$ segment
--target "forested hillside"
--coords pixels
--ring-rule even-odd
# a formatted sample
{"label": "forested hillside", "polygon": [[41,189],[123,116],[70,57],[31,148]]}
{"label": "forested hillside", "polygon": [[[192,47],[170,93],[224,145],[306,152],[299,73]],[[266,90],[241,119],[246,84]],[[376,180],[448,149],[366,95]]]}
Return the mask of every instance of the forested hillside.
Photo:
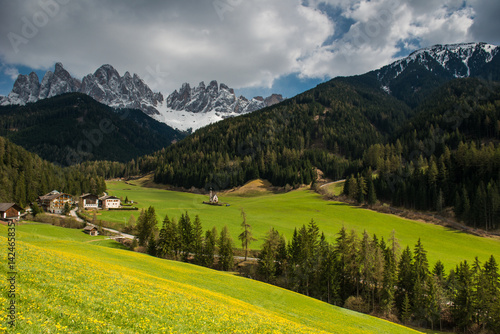
{"label": "forested hillside", "polygon": [[59,191],[75,195],[85,192],[100,193],[106,189],[106,187],[103,177],[96,174],[83,173],[76,168],[61,168],[12,143],[4,138],[0,136],[0,202],[15,202],[24,207],[24,206],[37,199],[37,197],[55,189]]}
{"label": "forested hillside", "polygon": [[183,134],[155,120],[138,110],[115,110],[97,102],[85,94],[70,93],[61,95],[24,106],[12,106],[0,107],[0,135],[7,137],[13,142],[40,156],[45,159],[66,166],[92,160],[108,160],[125,162],[140,156],[151,153],[169,145],[173,141],[183,138]]}
{"label": "forested hillside", "polygon": [[[414,108],[386,93],[372,81],[371,73],[360,77],[337,78],[273,107],[203,128],[181,142],[135,162],[133,168],[142,172],[155,171],[155,182],[184,187],[224,189],[239,186],[252,179],[261,178],[269,180],[275,186],[296,186],[316,181],[316,167],[333,180],[349,177],[344,193],[359,202],[373,204],[377,199],[387,201],[394,205],[420,210],[442,211],[448,207],[453,208],[457,217],[476,227],[495,229],[500,215],[499,177],[500,173],[500,88],[499,83],[477,79],[457,79],[445,83]],[[123,165],[121,175],[126,171]]]}
{"label": "forested hillside", "polygon": [[372,143],[384,143],[388,138],[390,133],[400,125],[411,111],[407,106],[378,89],[372,88],[368,85],[355,85],[350,83],[348,79],[339,78],[319,86],[279,105],[203,128],[180,143],[141,160],[147,170],[155,170],[155,182],[187,187],[211,187],[223,189],[241,185],[251,179],[264,178],[277,186],[309,184],[316,178],[315,167],[319,168],[329,176],[336,179],[341,178],[347,173],[358,170],[363,153]]}
{"label": "forested hillside", "polygon": [[[483,82],[475,79],[453,81],[446,84],[416,110],[416,116],[399,131],[386,146],[375,144],[365,152],[364,169],[361,179],[368,174],[367,168],[379,171],[379,176],[374,182],[376,191],[379,198],[392,201],[394,205],[420,210],[431,210],[440,212],[446,207],[454,207],[455,215],[475,227],[490,229],[498,228],[500,201],[499,187],[500,175],[500,147],[498,143],[500,136],[500,85],[493,82]],[[351,184],[347,186],[347,194],[359,199],[357,188]]]}

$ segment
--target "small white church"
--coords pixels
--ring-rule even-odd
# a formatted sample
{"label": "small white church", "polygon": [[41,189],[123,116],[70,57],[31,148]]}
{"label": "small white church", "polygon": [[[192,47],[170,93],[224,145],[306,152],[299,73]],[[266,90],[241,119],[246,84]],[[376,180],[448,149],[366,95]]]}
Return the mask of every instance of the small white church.
{"label": "small white church", "polygon": [[210,189],[210,195],[209,202],[212,204],[218,204],[219,200],[218,197],[212,189]]}

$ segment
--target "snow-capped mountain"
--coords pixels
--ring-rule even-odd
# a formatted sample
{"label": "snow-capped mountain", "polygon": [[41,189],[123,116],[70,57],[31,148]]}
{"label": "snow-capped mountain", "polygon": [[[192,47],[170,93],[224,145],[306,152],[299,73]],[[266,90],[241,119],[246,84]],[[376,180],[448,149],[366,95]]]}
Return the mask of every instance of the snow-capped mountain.
{"label": "snow-capped mountain", "polygon": [[159,115],[153,115],[154,118],[169,125],[182,131],[195,130],[199,128],[226,118],[252,112],[283,101],[283,97],[278,94],[273,94],[265,99],[261,97],[254,97],[251,101],[242,96],[236,97],[233,89],[222,83],[218,85],[217,81],[211,81],[207,87],[202,81],[197,87],[191,88],[188,83],[183,84],[180,89],[175,91],[167,97],[165,107],[160,109]]}
{"label": "snow-capped mountain", "polygon": [[494,45],[483,43],[464,43],[460,44],[438,45],[418,50],[403,58],[374,72],[382,88],[390,94],[397,95],[402,86],[409,86],[413,91],[404,91],[405,94],[417,92],[422,89],[425,89],[425,85],[434,84],[438,84],[445,81],[457,78],[476,77],[483,77],[487,80],[492,74],[494,80],[498,80],[498,68],[496,64],[500,59],[500,47]]}
{"label": "snow-capped mountain", "polygon": [[150,116],[158,114],[157,108],[163,103],[163,95],[160,93],[154,93],[147,85],[137,74],[131,75],[128,71],[121,77],[117,71],[110,65],[103,65],[92,74],[87,75],[83,78],[80,92],[90,96],[99,102],[117,108],[128,108],[139,109]]}
{"label": "snow-capped mountain", "polygon": [[127,71],[122,77],[111,65],[103,65],[92,74],[88,74],[81,81],[72,77],[63,67],[62,63],[56,63],[54,72],[48,71],[40,82],[38,76],[33,72],[28,75],[19,75],[10,94],[5,97],[0,97],[0,105],[22,105],[69,92],[80,92],[90,96],[99,102],[115,108],[128,108],[139,109],[148,115],[170,126],[183,131],[194,130],[222,119],[248,113],[282,101],[282,96],[274,94],[265,99],[261,97],[255,97],[251,101],[242,96],[236,97],[234,90],[223,84],[218,85],[216,81],[211,81],[207,88],[202,81],[196,88],[192,88],[186,82],[179,91],[175,91],[165,99],[162,94],[153,92],[143,80],[136,74],[132,75]]}

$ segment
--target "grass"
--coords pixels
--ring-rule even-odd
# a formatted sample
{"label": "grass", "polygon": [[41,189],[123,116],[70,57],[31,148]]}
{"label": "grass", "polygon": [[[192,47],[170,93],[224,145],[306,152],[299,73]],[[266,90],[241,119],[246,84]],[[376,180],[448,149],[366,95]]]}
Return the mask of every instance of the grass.
{"label": "grass", "polygon": [[[50,226],[24,225],[17,228],[16,242],[17,288],[16,300],[17,320],[16,333],[183,333],[191,332],[204,333],[410,333],[416,331],[372,317],[336,307],[304,296],[259,282],[212,270],[183,263],[164,260],[133,252],[100,246],[78,235],[76,231]],[[0,225],[0,242],[6,245],[7,227]],[[7,292],[0,294],[0,304],[7,305]],[[4,317],[0,326],[0,331],[7,331]],[[6,266],[3,262],[0,269],[6,276]],[[2,247],[2,258],[5,259],[6,247]]]}
{"label": "grass", "polygon": [[[155,207],[160,224],[166,214],[177,218],[187,210],[191,217],[199,215],[205,229],[216,226],[219,232],[224,225],[228,226],[233,239],[237,242],[237,237],[241,230],[241,222],[240,209],[244,209],[247,215],[247,222],[252,226],[254,235],[259,240],[250,245],[253,249],[259,249],[266,232],[273,226],[289,240],[293,234],[294,229],[309,223],[313,218],[329,241],[333,241],[342,226],[349,230],[353,229],[360,234],[365,230],[371,235],[376,234],[379,238],[383,237],[387,240],[392,230],[396,230],[396,235],[402,247],[409,245],[412,250],[420,237],[426,250],[431,266],[440,258],[449,270],[463,260],[472,261],[476,255],[483,262],[492,255],[500,259],[500,240],[496,239],[479,237],[432,224],[404,219],[396,216],[379,213],[337,202],[326,201],[319,195],[306,189],[302,189],[282,194],[266,193],[256,197],[221,194],[220,201],[230,203],[230,207],[216,207],[202,204],[207,196],[134,186],[117,181],[107,183],[109,192],[115,196],[132,199],[138,202],[137,207],[146,208],[151,205]],[[124,223],[132,214],[137,218],[140,212],[136,211],[104,211],[99,218]]]}
{"label": "grass", "polygon": [[327,193],[334,196],[339,196],[342,194],[345,181],[343,180],[341,181],[339,181],[327,184],[323,187],[321,188]]}

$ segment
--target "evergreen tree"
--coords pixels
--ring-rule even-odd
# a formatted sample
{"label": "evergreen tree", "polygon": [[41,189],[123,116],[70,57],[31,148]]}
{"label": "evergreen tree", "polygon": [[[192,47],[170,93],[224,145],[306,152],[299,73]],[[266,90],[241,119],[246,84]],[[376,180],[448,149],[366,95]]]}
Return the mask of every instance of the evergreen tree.
{"label": "evergreen tree", "polygon": [[459,329],[464,330],[470,327],[473,323],[474,310],[473,295],[473,281],[471,269],[466,260],[458,265],[453,276],[455,281],[452,298],[453,305],[451,310],[454,322],[458,327]]}
{"label": "evergreen tree", "polygon": [[184,214],[182,214],[178,224],[180,242],[181,248],[180,247],[182,257],[182,261],[187,262],[189,257],[189,254],[193,251],[194,237],[193,225],[189,216],[187,212]]}
{"label": "evergreen tree", "polygon": [[370,175],[368,176],[367,191],[367,203],[368,205],[372,205],[376,204],[377,200],[376,192],[372,176]]}
{"label": "evergreen tree", "polygon": [[246,214],[242,208],[241,213],[241,215],[243,219],[241,226],[243,230],[243,231],[238,237],[238,238],[242,243],[242,247],[245,251],[245,261],[247,260],[248,254],[248,249],[250,242],[258,240],[253,237],[253,235],[251,225],[249,225],[246,221]]}
{"label": "evergreen tree", "polygon": [[154,235],[157,228],[157,220],[155,211],[154,207],[150,206],[146,211],[143,210],[140,215],[138,220],[137,227],[139,242],[139,246],[146,246],[152,235]]}
{"label": "evergreen tree", "polygon": [[478,278],[475,283],[475,289],[476,293],[475,302],[477,311],[478,323],[482,324],[484,328],[496,332],[500,327],[500,277],[498,271],[498,266],[494,257],[492,255],[485,263],[478,276]]}
{"label": "evergreen tree", "polygon": [[263,243],[261,247],[261,251],[259,254],[258,266],[258,270],[259,274],[263,277],[266,282],[271,282],[275,278],[276,272],[276,261],[278,253],[278,248],[280,244],[280,236],[278,232],[272,227],[267,233]]}
{"label": "evergreen tree", "polygon": [[64,205],[62,212],[63,215],[69,215],[70,211],[71,211],[71,207],[69,203],[67,201]]}
{"label": "evergreen tree", "polygon": [[152,256],[157,256],[157,244],[155,239],[154,234],[151,234],[148,242],[147,249],[147,253]]}
{"label": "evergreen tree", "polygon": [[205,236],[203,248],[203,266],[211,268],[212,267],[213,267],[216,254],[217,240],[217,231],[215,227],[214,226],[212,230],[207,230],[205,234]]}
{"label": "evergreen tree", "polygon": [[411,301],[413,296],[414,282],[414,273],[412,259],[412,254],[410,249],[407,245],[407,248],[402,252],[400,260],[398,266],[398,272],[396,298],[396,303],[397,307],[401,315],[403,311],[403,304],[406,297]]}
{"label": "evergreen tree", "polygon": [[32,212],[33,217],[37,217],[35,216],[41,213],[43,213],[43,211],[38,205],[35,201],[31,206]]}
{"label": "evergreen tree", "polygon": [[401,319],[403,323],[404,324],[408,324],[408,323],[411,319],[412,315],[411,310],[410,300],[407,292],[405,292],[403,298],[401,310]]}
{"label": "evergreen tree", "polygon": [[198,215],[196,215],[195,218],[193,225],[193,247],[194,259],[194,263],[197,264],[201,265],[203,262],[203,230],[200,219]]}
{"label": "evergreen tree", "polygon": [[232,269],[234,264],[233,251],[233,242],[229,234],[227,226],[222,229],[218,242],[219,252],[219,266],[221,270],[228,271]]}

